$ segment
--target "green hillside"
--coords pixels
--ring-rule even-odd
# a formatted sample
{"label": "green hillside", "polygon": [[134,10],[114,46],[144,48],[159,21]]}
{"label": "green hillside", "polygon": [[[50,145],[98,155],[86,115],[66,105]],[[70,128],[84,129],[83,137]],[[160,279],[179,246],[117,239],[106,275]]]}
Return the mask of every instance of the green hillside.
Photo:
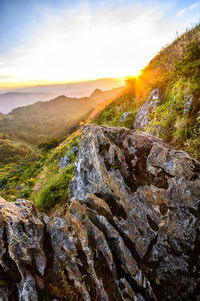
{"label": "green hillside", "polygon": [[32,152],[38,144],[50,138],[57,137],[61,138],[67,135],[71,127],[76,126],[82,121],[84,121],[94,108],[108,99],[116,97],[122,88],[117,88],[112,90],[106,91],[96,90],[90,97],[76,98],[71,98],[64,96],[60,96],[47,102],[38,102],[32,105],[17,108],[8,114],[0,114],[0,132],[6,135],[5,139],[1,140],[0,153],[0,166],[4,165],[5,163],[14,162]]}

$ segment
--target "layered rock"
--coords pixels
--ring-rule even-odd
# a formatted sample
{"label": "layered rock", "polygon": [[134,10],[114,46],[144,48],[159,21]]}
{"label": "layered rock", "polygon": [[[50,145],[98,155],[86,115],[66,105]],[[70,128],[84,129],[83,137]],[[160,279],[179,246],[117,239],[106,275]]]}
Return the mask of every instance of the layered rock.
{"label": "layered rock", "polygon": [[[162,93],[160,89],[159,88],[155,88],[157,89],[152,90],[147,100],[144,104],[138,111],[136,115],[134,124],[133,128],[136,129],[140,129],[138,130],[144,131],[147,129],[148,125],[152,118],[152,114],[156,107],[157,107],[161,104],[162,100]],[[154,132],[156,133],[155,129]]]}
{"label": "layered rock", "polygon": [[[100,300],[116,301],[135,300],[181,300],[185,298],[193,300],[198,299],[199,263],[199,249],[200,169],[200,163],[191,158],[187,153],[176,150],[155,137],[145,133],[123,128],[112,128],[101,126],[89,125],[84,128],[84,133],[80,146],[74,174],[74,179],[70,188],[70,205],[49,218],[39,213],[29,201],[19,201],[12,204],[1,201],[1,222],[0,227],[5,233],[1,240],[0,252],[6,254],[0,262],[3,278],[11,280],[16,284],[13,291],[7,286],[0,286],[0,296],[14,296],[12,300],[38,300],[27,297],[27,290],[39,300],[47,299],[43,297],[52,295],[59,300],[83,300],[87,301]],[[35,240],[32,241],[32,233],[29,229],[29,222],[34,229]],[[17,277],[16,279],[11,276],[13,261]],[[19,220],[23,226],[21,232],[17,231]],[[18,242],[16,250],[12,248],[13,240]],[[12,262],[5,263],[7,258],[11,258]]]}

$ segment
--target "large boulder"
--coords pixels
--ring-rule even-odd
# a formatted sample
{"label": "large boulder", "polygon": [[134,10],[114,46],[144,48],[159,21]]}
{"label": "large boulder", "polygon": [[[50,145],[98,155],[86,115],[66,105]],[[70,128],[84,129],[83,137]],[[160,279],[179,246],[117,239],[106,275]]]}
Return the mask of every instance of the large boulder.
{"label": "large boulder", "polygon": [[[199,226],[200,188],[200,164],[183,151],[178,151],[163,142],[159,139],[146,133],[120,128],[100,127],[94,125],[85,127],[85,134],[82,139],[75,171],[75,178],[71,185],[71,211],[77,201],[81,204],[80,212],[84,212],[85,217],[82,223],[89,219],[105,238],[113,259],[116,275],[112,272],[114,279],[113,283],[117,283],[118,287],[113,286],[112,291],[120,292],[120,288],[124,288],[123,296],[129,296],[130,300],[178,300],[182,297],[192,294],[196,297],[195,292],[199,278],[198,269]],[[107,262],[104,255],[102,261]],[[104,287],[106,293],[108,288]],[[97,251],[98,246],[94,246]]]}
{"label": "large boulder", "polygon": [[199,277],[199,258],[200,226],[199,221],[200,197],[200,163],[191,158],[187,153],[176,150],[155,137],[146,133],[122,128],[113,128],[102,126],[86,125],[81,142],[72,183],[70,189],[70,205],[65,207],[49,218],[43,214],[40,214],[30,202],[21,200],[11,204],[0,200],[0,226],[1,240],[0,251],[1,257],[0,266],[2,279],[14,285],[0,285],[0,296],[7,296],[1,300],[51,300],[50,295],[59,300],[109,301],[180,300],[196,300],[200,297],[198,287]]}
{"label": "large boulder", "polygon": [[151,115],[155,108],[161,104],[162,100],[162,93],[160,89],[159,88],[155,88],[157,89],[152,90],[144,105],[139,109],[136,115],[134,125],[134,129],[138,129],[142,131],[145,131],[151,119]]}

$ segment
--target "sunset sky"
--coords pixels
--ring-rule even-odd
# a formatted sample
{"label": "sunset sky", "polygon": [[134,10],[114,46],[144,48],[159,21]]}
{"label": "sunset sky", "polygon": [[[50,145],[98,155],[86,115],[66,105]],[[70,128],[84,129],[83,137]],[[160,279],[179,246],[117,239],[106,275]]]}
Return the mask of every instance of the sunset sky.
{"label": "sunset sky", "polygon": [[94,0],[87,1],[49,0],[0,0],[0,86],[7,86],[11,84],[23,84],[23,82],[54,82],[75,81],[108,77],[123,77],[129,75],[137,75],[140,71],[161,48],[175,39],[176,35],[184,32],[186,28],[193,26],[200,21],[200,1],[191,0],[159,1],[115,0],[106,1]]}

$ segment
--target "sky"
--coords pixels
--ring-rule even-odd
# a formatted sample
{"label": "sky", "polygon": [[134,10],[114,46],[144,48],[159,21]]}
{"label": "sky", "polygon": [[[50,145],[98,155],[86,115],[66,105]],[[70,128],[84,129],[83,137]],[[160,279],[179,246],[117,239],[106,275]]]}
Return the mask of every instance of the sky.
{"label": "sky", "polygon": [[73,0],[0,0],[0,87],[19,86],[28,83],[66,82],[111,77],[124,77],[130,75],[135,76],[141,71],[163,46],[170,43],[179,35],[189,28],[200,22],[200,0],[149,1],[127,0],[109,0],[105,1],[95,0],[80,1]]}

